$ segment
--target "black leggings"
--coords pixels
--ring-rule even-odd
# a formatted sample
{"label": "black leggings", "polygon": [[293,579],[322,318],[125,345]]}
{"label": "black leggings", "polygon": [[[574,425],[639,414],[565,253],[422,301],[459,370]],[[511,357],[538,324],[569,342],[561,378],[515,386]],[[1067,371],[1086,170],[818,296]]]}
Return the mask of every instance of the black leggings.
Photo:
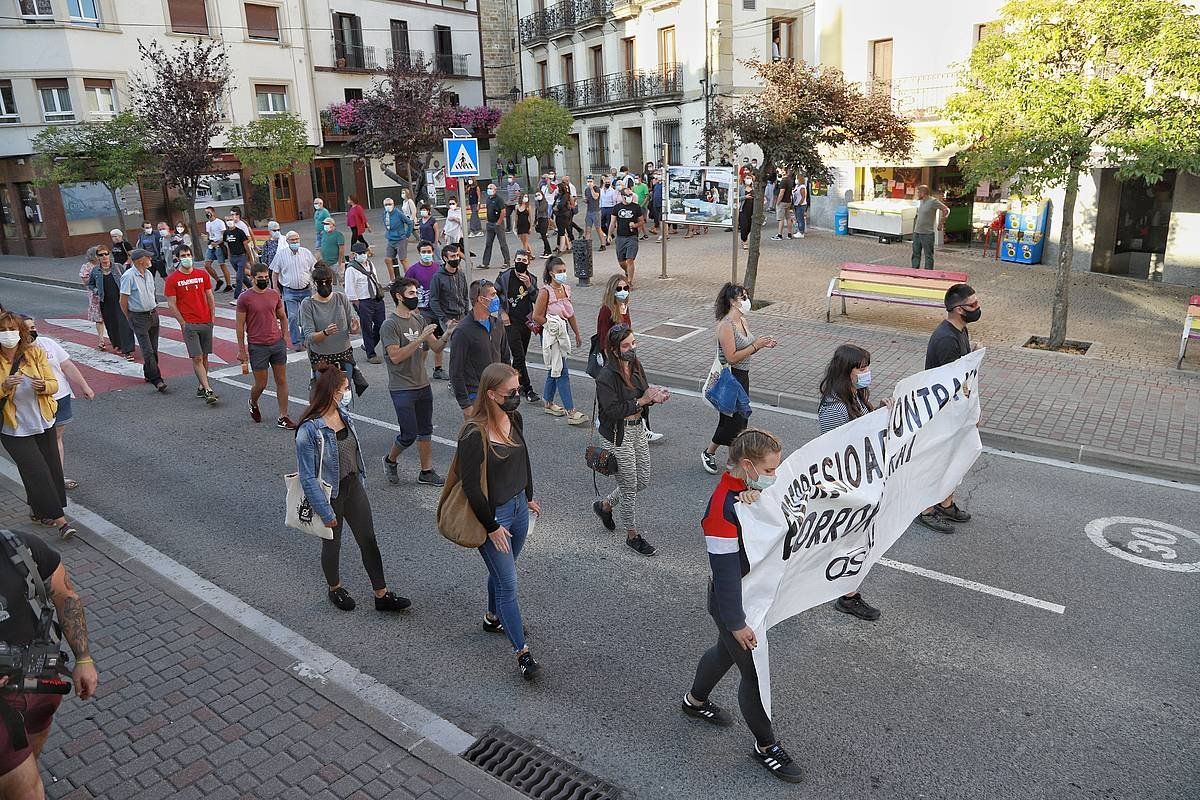
{"label": "black leggings", "polygon": [[521,390],[526,391],[532,388],[526,364],[526,356],[532,333],[524,319],[512,318],[506,330],[511,356],[512,366],[518,372]]}
{"label": "black leggings", "polygon": [[340,584],[340,573],[339,568],[341,537],[344,524],[348,523],[360,550],[363,563],[374,589],[379,590],[386,588],[381,555],[374,530],[370,504],[357,473],[340,480],[337,496],[332,499],[331,504],[337,519],[337,524],[333,531],[333,540],[322,540],[321,563],[327,584],[331,587]]}
{"label": "black leggings", "polygon": [[[712,438],[712,442],[718,445],[728,446],[738,434],[745,430],[748,424],[748,417],[740,414],[729,415],[721,414],[715,431]],[[749,376],[748,371],[731,367],[731,373],[749,394]]]}
{"label": "black leggings", "polygon": [[62,466],[58,449],[56,431],[53,427],[42,433],[30,436],[14,436],[0,433],[0,442],[18,468],[32,513],[40,519],[56,520],[64,516],[64,509],[67,501]]}
{"label": "black leggings", "polygon": [[751,651],[743,648],[719,619],[711,586],[708,595],[708,609],[718,629],[718,642],[701,657],[691,691],[692,698],[704,703],[716,685],[735,664],[740,672],[738,696],[740,710],[747,725],[756,739],[759,746],[764,748],[776,742],[771,722],[764,709],[759,690],[757,675]]}
{"label": "black leggings", "polygon": [[548,255],[552,252],[552,248],[547,236],[549,226],[549,222],[548,218],[539,218],[536,223],[536,232],[540,235],[544,248],[544,255]]}

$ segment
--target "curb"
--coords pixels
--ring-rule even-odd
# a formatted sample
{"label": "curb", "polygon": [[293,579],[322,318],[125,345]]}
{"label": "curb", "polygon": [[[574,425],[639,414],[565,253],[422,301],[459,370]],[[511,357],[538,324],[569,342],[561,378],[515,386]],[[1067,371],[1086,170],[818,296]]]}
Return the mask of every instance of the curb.
{"label": "curb", "polygon": [[33,283],[41,285],[51,285],[81,291],[85,290],[83,286],[77,281],[72,281],[56,278],[31,275],[19,273],[4,272],[0,272],[0,278],[5,278],[18,281]]}

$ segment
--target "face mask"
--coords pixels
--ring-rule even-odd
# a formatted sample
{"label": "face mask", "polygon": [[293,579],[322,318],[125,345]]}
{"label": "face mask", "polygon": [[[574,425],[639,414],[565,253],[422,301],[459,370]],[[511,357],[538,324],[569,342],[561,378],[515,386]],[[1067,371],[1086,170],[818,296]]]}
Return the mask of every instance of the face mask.
{"label": "face mask", "polygon": [[364,253],[359,253],[354,255],[355,261],[361,264],[367,262],[367,255]]}
{"label": "face mask", "polygon": [[341,394],[339,398],[339,405],[343,408],[348,408],[351,406],[353,395],[351,388],[347,387]]}
{"label": "face mask", "polygon": [[632,203],[633,201],[633,197],[634,196],[626,194],[628,195],[624,195],[624,202],[627,203]]}
{"label": "face mask", "polygon": [[449,204],[448,205],[448,210],[452,211],[457,209],[457,204],[455,203],[451,203]]}
{"label": "face mask", "polygon": [[255,284],[257,288],[265,290],[269,285],[269,279],[265,278],[259,278],[255,280]]}
{"label": "face mask", "polygon": [[499,403],[500,409],[506,413],[512,413],[518,409],[520,402],[520,396],[519,395],[507,396]]}
{"label": "face mask", "polygon": [[319,284],[317,287],[317,293],[320,297],[324,298],[328,298],[332,293],[332,286],[327,284]]}
{"label": "face mask", "polygon": [[143,230],[144,234],[148,234],[147,235],[151,233],[153,229],[150,227],[144,227]]}
{"label": "face mask", "polygon": [[0,331],[0,346],[8,348],[14,348],[20,343],[20,331]]}
{"label": "face mask", "polygon": [[555,282],[561,284],[566,284],[568,281],[568,274],[565,272],[560,272],[553,275]]}
{"label": "face mask", "polygon": [[543,195],[539,194],[537,195],[536,196],[536,200],[539,201],[543,200]]}
{"label": "face mask", "polygon": [[433,262],[433,253],[420,253],[420,260],[422,263],[427,265]]}
{"label": "face mask", "polygon": [[745,314],[751,312],[751,301],[747,298],[743,298],[745,299],[740,300],[739,305],[740,310]]}
{"label": "face mask", "polygon": [[419,299],[416,297],[401,297],[401,303],[407,310],[414,310],[418,307]]}
{"label": "face mask", "polygon": [[289,241],[288,246],[291,251],[296,252],[300,247],[300,242],[295,242]]}
{"label": "face mask", "polygon": [[158,232],[160,236],[165,237],[169,235],[169,228],[158,228]]}
{"label": "face mask", "polygon": [[515,264],[515,268],[517,272],[523,274],[527,272],[528,268],[528,263],[526,262],[517,261]]}
{"label": "face mask", "polygon": [[968,323],[972,323],[976,322],[981,318],[982,308],[978,308],[970,311],[962,310],[962,316],[963,320]]}
{"label": "face mask", "polygon": [[319,210],[323,207],[321,203],[314,203],[314,209]]}
{"label": "face mask", "polygon": [[334,227],[331,225],[325,225],[324,227],[323,225],[325,232],[329,232],[333,231]]}
{"label": "face mask", "polygon": [[272,239],[280,238],[281,234],[278,229],[273,229],[270,233]]}
{"label": "face mask", "polygon": [[620,301],[624,301],[628,299],[629,295],[629,291],[625,290],[619,290],[614,293],[614,297]]}
{"label": "face mask", "polygon": [[487,308],[489,314],[495,314],[499,313],[501,306],[499,296],[493,298],[489,301],[488,310]]}
{"label": "face mask", "polygon": [[395,206],[394,205],[393,203],[386,203],[388,204],[384,204],[384,206],[385,210],[389,212],[393,210]]}
{"label": "face mask", "polygon": [[180,268],[185,269],[190,269],[193,264],[193,259],[190,257],[181,257],[179,260],[179,264]]}
{"label": "face mask", "polygon": [[871,384],[872,378],[871,372],[868,370],[859,374],[855,383],[856,387],[862,389],[868,388]]}
{"label": "face mask", "polygon": [[175,230],[176,230],[176,232],[181,234],[184,233],[184,229],[185,230],[183,226],[177,226]]}
{"label": "face mask", "polygon": [[760,491],[764,491],[772,486],[776,481],[777,476],[771,475],[760,475],[756,478],[747,480],[747,487]]}
{"label": "face mask", "polygon": [[628,350],[619,353],[619,358],[624,361],[628,362],[632,362],[636,360],[636,347],[633,347]]}
{"label": "face mask", "polygon": [[461,259],[454,258],[456,259],[449,259],[445,262],[446,266],[456,270],[459,266],[461,262]]}
{"label": "face mask", "polygon": [[34,330],[29,330],[29,337],[31,341],[38,339],[38,332],[35,328]]}
{"label": "face mask", "polygon": [[489,189],[488,188],[487,193],[489,196],[493,196],[497,193],[495,189]]}

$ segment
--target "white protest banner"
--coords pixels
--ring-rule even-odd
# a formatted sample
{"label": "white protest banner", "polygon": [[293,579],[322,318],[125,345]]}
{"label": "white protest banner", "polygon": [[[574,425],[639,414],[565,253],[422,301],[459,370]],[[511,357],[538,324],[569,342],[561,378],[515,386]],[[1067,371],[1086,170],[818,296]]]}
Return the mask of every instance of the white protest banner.
{"label": "white protest banner", "polygon": [[788,457],[777,471],[777,482],[752,505],[737,504],[750,571],[741,584],[747,624],[754,630],[758,643],[753,655],[765,711],[771,713],[768,630],[781,621],[857,589],[872,567],[924,509],[951,495],[980,453],[978,371],[985,352],[981,349],[943,367],[921,372],[897,383],[892,410],[882,408],[818,437]]}

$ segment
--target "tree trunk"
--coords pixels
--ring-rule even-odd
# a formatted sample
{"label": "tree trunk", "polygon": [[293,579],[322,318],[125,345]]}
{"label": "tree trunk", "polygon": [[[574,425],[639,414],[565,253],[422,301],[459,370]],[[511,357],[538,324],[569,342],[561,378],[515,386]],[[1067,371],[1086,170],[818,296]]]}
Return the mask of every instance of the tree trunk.
{"label": "tree trunk", "polygon": [[1073,259],[1073,215],[1079,188],[1079,171],[1073,170],[1068,179],[1063,202],[1059,257],[1048,347],[1053,350],[1061,348],[1065,342],[1067,319],[1069,307],[1069,284]]}
{"label": "tree trunk", "polygon": [[[197,187],[193,185],[189,188],[185,188],[183,192],[188,201],[188,206],[187,211],[189,231],[191,231],[193,259],[199,261],[198,257],[204,253],[201,249],[201,229],[198,229],[198,224],[196,216],[195,201],[197,191]],[[206,229],[204,231],[206,235]]]}
{"label": "tree trunk", "polygon": [[[764,151],[763,163],[760,169],[760,174],[756,175],[756,183],[753,200],[752,223],[748,243],[748,252],[744,274],[743,284],[749,297],[753,301],[754,297],[761,243],[765,205],[764,194],[766,190],[765,175],[770,171],[770,156]],[[740,214],[735,217],[735,225],[739,224]],[[737,176],[737,168],[735,167],[735,180],[741,180]]]}
{"label": "tree trunk", "polygon": [[105,184],[109,191],[119,223],[118,226],[124,235],[127,231],[127,223],[125,214],[118,200],[116,188]]}

